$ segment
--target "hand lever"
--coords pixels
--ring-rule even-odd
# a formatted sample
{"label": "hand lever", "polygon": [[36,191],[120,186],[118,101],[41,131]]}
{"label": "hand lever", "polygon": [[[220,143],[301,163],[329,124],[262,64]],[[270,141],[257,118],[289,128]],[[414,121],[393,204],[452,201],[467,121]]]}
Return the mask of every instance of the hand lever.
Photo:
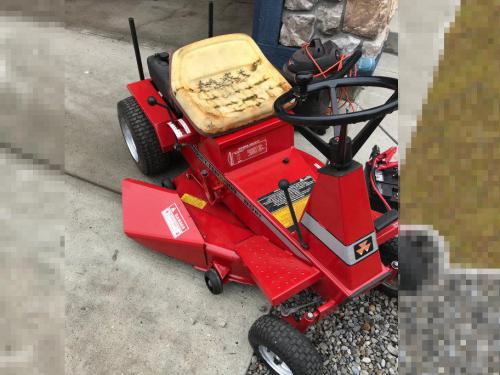
{"label": "hand lever", "polygon": [[149,96],[147,99],[147,101],[150,106],[154,106],[156,105],[161,107],[167,110],[170,120],[170,122],[174,123],[174,121],[175,117],[173,115],[169,107],[166,105],[158,103],[157,99],[153,96]]}
{"label": "hand lever", "polygon": [[156,98],[153,96],[149,96],[147,99],[147,101],[150,106],[154,106],[157,105],[168,110],[170,113],[170,110],[166,105],[158,103]]}
{"label": "hand lever", "polygon": [[288,180],[284,179],[280,180],[278,185],[281,190],[283,190],[289,209],[295,229],[296,229],[299,241],[301,245],[304,249],[308,249],[309,247],[304,241],[302,235],[301,230],[298,223],[293,206],[289,192],[289,184]]}

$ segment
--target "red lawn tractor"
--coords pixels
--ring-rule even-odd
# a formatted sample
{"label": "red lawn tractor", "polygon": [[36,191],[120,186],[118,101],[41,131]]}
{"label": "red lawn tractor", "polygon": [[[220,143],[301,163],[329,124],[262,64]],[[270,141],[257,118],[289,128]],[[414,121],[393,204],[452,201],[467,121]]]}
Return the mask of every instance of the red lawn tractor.
{"label": "red lawn tractor", "polygon": [[[225,283],[234,282],[258,286],[278,312],[260,317],[249,330],[249,341],[256,352],[276,374],[321,374],[323,361],[303,332],[312,324],[334,312],[342,304],[377,287],[397,296],[398,264],[397,250],[398,214],[388,195],[398,198],[393,186],[388,193],[380,189],[380,175],[397,173],[397,163],[391,161],[393,149],[381,153],[375,149],[365,169],[353,157],[388,113],[397,110],[397,79],[383,77],[348,77],[360,56],[359,50],[347,57],[340,54],[336,46],[316,41],[298,51],[288,63],[283,75],[271,65],[251,38],[243,34],[223,35],[202,40],[176,50],[173,54],[159,53],[147,58],[151,78],[144,79],[135,28],[129,19],[141,79],[126,86],[132,95],[118,103],[118,117],[126,144],[139,169],[148,176],[167,170],[172,152],[180,153],[190,166],[173,179],[166,179],[161,186],[130,179],[123,180],[123,224],[126,235],[149,248],[184,261],[203,272],[208,289],[214,294],[221,294]],[[385,103],[372,108],[346,113],[339,111],[339,92],[355,86],[373,86],[392,90],[393,94]],[[299,132],[325,157],[326,163],[294,147],[294,130]],[[308,303],[292,308],[285,306],[290,298],[305,290],[317,296]],[[347,134],[348,125],[367,122],[352,140]],[[335,126],[334,136],[327,143],[318,134]],[[378,210],[373,209],[374,201],[385,202]]]}

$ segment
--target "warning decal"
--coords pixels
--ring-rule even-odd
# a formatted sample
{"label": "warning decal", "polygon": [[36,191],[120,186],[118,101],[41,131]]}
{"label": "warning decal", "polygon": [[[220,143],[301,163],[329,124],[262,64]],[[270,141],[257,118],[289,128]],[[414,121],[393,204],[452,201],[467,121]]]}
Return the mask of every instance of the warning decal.
{"label": "warning decal", "polygon": [[[294,231],[293,223],[284,193],[280,188],[259,198],[258,202],[280,222],[285,227],[291,231]],[[290,183],[289,192],[297,219],[300,220],[308,201],[311,192],[315,182],[310,175]]]}
{"label": "warning decal", "polygon": [[187,193],[184,193],[181,199],[184,203],[190,204],[190,205],[200,209],[202,209],[206,206],[207,202],[204,200],[194,196]]}
{"label": "warning decal", "polygon": [[174,239],[186,232],[189,228],[180,211],[177,205],[174,203],[162,211],[162,215]]}
{"label": "warning decal", "polygon": [[241,146],[234,150],[228,153],[228,161],[231,166],[234,166],[253,158],[266,153],[268,151],[267,144],[267,139],[263,138],[254,141],[248,144]]}

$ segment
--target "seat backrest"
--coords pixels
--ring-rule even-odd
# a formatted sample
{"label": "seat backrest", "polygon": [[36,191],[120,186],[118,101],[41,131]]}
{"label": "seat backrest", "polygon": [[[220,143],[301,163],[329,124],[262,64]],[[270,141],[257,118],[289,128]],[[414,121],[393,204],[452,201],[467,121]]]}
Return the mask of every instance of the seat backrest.
{"label": "seat backrest", "polygon": [[289,84],[278,71],[266,58],[251,37],[244,34],[228,34],[199,41],[181,48],[174,52],[171,62],[171,85],[172,95],[192,124],[201,133],[208,136],[214,136],[227,133],[273,115],[273,104],[276,98],[291,88]]}

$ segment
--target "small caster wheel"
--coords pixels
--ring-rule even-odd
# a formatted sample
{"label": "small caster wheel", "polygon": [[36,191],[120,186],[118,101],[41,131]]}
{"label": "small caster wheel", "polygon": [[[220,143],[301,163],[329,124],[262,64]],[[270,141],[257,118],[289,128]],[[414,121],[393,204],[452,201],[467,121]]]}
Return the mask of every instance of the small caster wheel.
{"label": "small caster wheel", "polygon": [[161,186],[168,189],[175,190],[176,188],[176,187],[173,181],[170,177],[167,178],[161,181]]}
{"label": "small caster wheel", "polygon": [[215,295],[221,294],[223,290],[223,283],[221,278],[218,273],[215,269],[211,268],[205,272],[205,280],[207,287],[210,291],[212,293]]}

